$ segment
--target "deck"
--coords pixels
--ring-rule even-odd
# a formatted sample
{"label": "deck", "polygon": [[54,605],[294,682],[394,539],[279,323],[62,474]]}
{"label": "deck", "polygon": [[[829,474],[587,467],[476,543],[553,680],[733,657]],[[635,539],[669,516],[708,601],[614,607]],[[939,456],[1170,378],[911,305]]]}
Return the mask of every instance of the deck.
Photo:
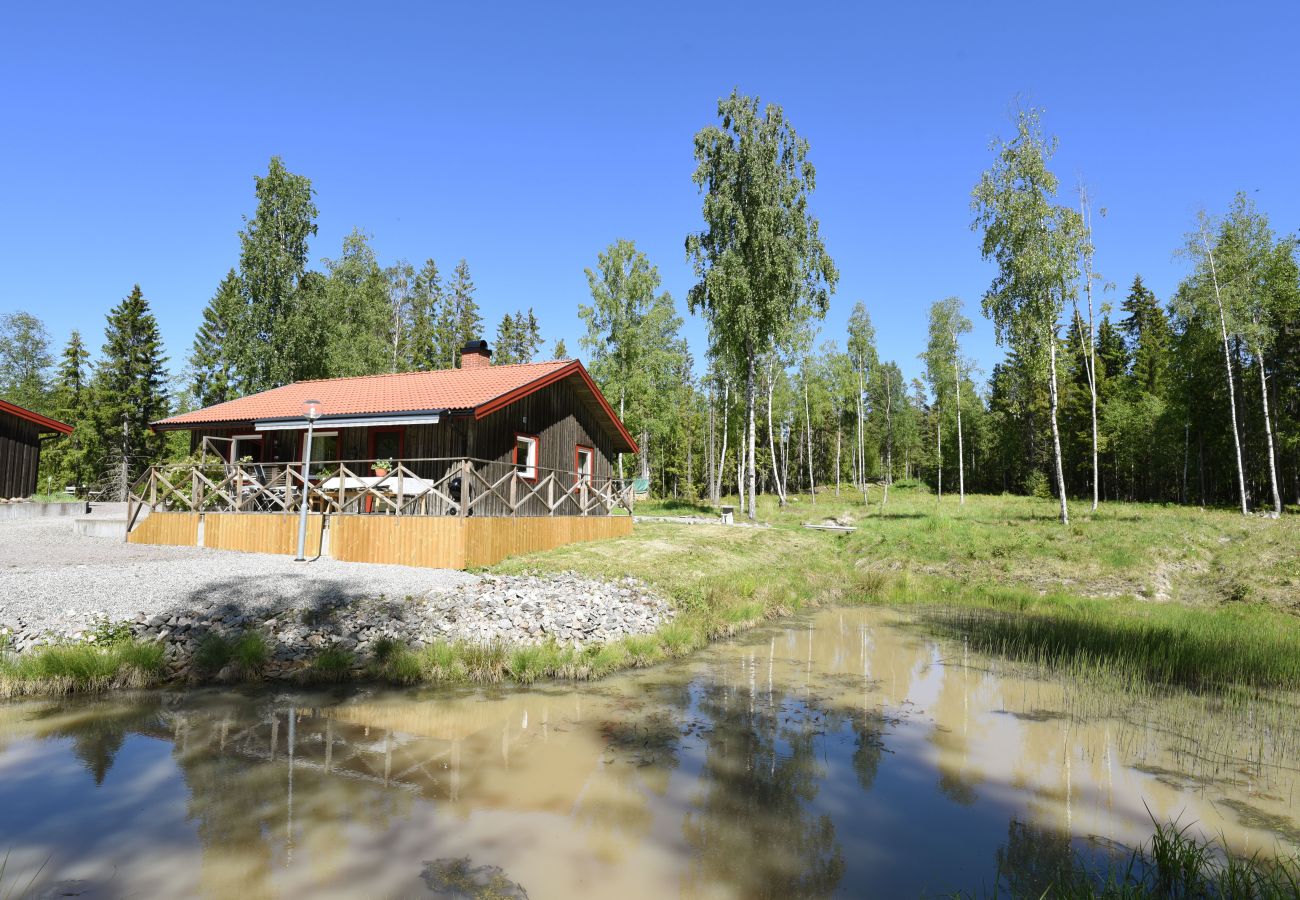
{"label": "deck", "polygon": [[337,560],[462,569],[493,564],[507,557],[565,545],[631,534],[631,487],[614,478],[596,478],[570,471],[531,469],[465,457],[398,461],[388,470],[376,469],[372,460],[303,464],[270,464],[207,462],[152,466],[133,484],[128,504],[127,542],[295,554],[301,513],[307,506],[307,557],[328,556]]}

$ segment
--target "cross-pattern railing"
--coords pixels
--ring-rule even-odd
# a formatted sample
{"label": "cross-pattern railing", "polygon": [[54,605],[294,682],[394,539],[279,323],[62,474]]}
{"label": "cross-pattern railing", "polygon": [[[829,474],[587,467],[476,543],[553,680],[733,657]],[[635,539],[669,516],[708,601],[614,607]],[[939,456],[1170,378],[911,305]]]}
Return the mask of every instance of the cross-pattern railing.
{"label": "cross-pattern railing", "polygon": [[305,504],[314,513],[410,516],[572,516],[609,515],[617,506],[632,512],[633,488],[615,477],[603,477],[464,457],[400,460],[381,470],[373,460],[310,463],[305,469],[302,463],[206,462],[151,465],[131,487],[128,512],[129,531],[142,509],[199,512],[299,513]]}

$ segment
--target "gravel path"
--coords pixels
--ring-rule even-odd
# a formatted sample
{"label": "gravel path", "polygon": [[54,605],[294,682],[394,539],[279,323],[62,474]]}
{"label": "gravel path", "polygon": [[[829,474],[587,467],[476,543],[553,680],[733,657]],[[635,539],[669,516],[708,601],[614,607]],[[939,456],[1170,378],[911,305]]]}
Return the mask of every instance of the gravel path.
{"label": "gravel path", "polygon": [[377,564],[345,563],[324,558],[308,563],[295,563],[290,557],[193,548],[127,544],[119,540],[78,536],[71,520],[22,520],[0,523],[0,626],[71,632],[104,615],[115,621],[215,600],[262,606],[282,601],[306,608],[333,599],[428,597],[477,585],[480,577],[462,572]]}

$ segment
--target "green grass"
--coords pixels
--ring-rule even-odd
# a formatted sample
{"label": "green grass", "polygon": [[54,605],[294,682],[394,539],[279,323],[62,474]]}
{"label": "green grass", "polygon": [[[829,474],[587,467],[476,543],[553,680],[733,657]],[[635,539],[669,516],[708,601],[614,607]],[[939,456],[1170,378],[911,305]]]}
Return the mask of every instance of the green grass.
{"label": "green grass", "polygon": [[1096,868],[1077,856],[1061,864],[1057,871],[1036,871],[1016,877],[1014,872],[1000,872],[996,888],[976,894],[961,892],[953,896],[963,898],[975,896],[1071,900],[1127,900],[1131,898],[1157,898],[1161,900],[1198,900],[1216,898],[1236,900],[1280,900],[1300,896],[1300,856],[1273,856],[1257,849],[1251,856],[1232,852],[1216,840],[1195,835],[1191,823],[1169,822],[1158,824],[1150,840],[1106,868]]}
{"label": "green grass", "polygon": [[315,684],[340,683],[352,680],[355,658],[352,653],[337,647],[327,647],[319,652],[299,674],[303,682]]}
{"label": "green grass", "polygon": [[[1300,537],[1300,519],[1247,519],[1229,511],[1132,504],[1104,504],[1095,515],[1077,503],[1072,526],[1062,527],[1050,500],[1007,496],[936,497],[917,484],[898,484],[883,509],[875,486],[869,506],[846,488],[840,496],[796,497],[782,510],[772,498],[760,497],[758,519],[772,527],[759,529],[641,523],[630,538],[576,545],[505,561],[495,569],[509,573],[574,570],[592,576],[641,578],[674,600],[679,617],[654,636],[664,659],[676,656],[772,617],[827,603],[869,603],[913,607],[931,628],[970,640],[972,648],[1057,667],[1110,671],[1125,678],[1200,688],[1215,685],[1300,689]],[[638,504],[638,513],[662,514],[703,511],[697,504],[661,501]],[[834,518],[855,523],[857,531],[848,535],[810,531],[800,525]],[[638,642],[626,657],[641,664],[658,657]]]}
{"label": "green grass", "polygon": [[204,638],[195,652],[192,662],[195,673],[204,678],[212,678],[228,665],[234,663],[239,680],[252,680],[260,677],[269,658],[269,647],[265,637],[260,632],[246,632],[233,638],[212,634]]}
{"label": "green grass", "polygon": [[139,688],[157,683],[163,675],[165,664],[163,647],[159,643],[124,641],[110,645],[80,644],[56,644],[23,654],[0,656],[0,699],[37,694],[66,694],[76,692],[96,692],[117,688]]}

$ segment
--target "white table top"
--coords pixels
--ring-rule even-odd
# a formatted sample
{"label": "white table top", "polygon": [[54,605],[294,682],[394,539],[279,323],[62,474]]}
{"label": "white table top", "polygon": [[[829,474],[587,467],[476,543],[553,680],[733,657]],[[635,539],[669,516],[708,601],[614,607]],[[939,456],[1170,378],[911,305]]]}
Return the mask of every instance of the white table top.
{"label": "white table top", "polygon": [[347,476],[341,479],[338,475],[316,484],[316,488],[326,493],[342,489],[346,491],[360,491],[372,488],[384,493],[396,494],[400,491],[403,496],[417,495],[433,487],[433,481],[412,476],[404,476],[400,478],[396,475],[392,474],[386,476]]}

